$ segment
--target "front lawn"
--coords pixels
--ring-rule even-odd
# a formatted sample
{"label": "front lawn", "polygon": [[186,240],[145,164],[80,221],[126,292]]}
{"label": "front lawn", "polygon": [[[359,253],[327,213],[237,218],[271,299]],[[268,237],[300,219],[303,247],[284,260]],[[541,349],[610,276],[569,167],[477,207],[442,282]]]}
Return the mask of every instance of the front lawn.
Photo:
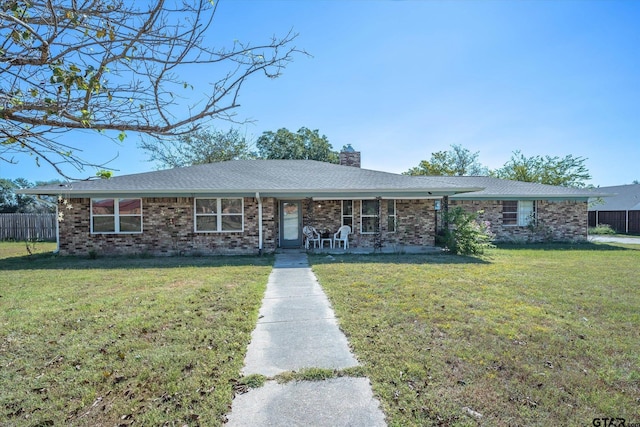
{"label": "front lawn", "polygon": [[392,426],[419,425],[592,425],[594,417],[625,418],[628,423],[640,423],[640,248],[636,245],[619,246],[584,244],[575,248],[556,246],[515,247],[489,250],[485,258],[479,259],[442,255],[402,255],[311,257],[314,271],[332,301],[341,325],[372,383]]}
{"label": "front lawn", "polygon": [[[222,258],[100,258],[95,260],[55,256],[49,253],[26,256],[25,243],[0,243],[0,425],[208,425],[221,425],[231,405],[234,384],[238,377],[272,264],[272,258],[226,257]],[[54,244],[36,244],[36,251],[53,250]]]}

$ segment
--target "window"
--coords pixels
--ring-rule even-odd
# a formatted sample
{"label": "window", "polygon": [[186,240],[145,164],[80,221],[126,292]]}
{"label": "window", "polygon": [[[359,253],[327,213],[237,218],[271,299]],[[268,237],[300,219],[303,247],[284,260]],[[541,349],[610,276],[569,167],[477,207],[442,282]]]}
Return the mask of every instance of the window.
{"label": "window", "polygon": [[372,234],[378,231],[378,229],[376,225],[378,220],[378,200],[361,200],[361,234]]}
{"label": "window", "polygon": [[361,200],[361,234],[372,234],[379,231],[379,223],[378,212],[379,203],[383,210],[386,209],[387,221],[387,232],[395,232],[397,223],[396,206],[395,200],[386,200],[379,202],[376,200]]}
{"label": "window", "polygon": [[141,199],[128,199],[105,198],[101,199],[91,199],[91,233],[142,233],[142,208]]}
{"label": "window", "polygon": [[535,206],[534,201],[503,201],[502,204],[503,211],[502,215],[503,221],[503,225],[509,225],[526,226],[530,224],[533,219],[535,219]]}
{"label": "window", "polygon": [[243,231],[243,198],[195,198],[195,232],[236,232]]}
{"label": "window", "polygon": [[353,200],[342,200],[342,225],[346,225],[350,227],[353,232]]}
{"label": "window", "polygon": [[386,200],[387,210],[387,231],[390,232],[395,232],[396,230],[396,205],[395,200]]}

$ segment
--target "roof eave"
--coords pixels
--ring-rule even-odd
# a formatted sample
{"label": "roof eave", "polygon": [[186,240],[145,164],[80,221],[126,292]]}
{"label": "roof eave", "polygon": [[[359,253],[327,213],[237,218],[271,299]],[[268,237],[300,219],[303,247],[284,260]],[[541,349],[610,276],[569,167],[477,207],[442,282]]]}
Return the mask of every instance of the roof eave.
{"label": "roof eave", "polygon": [[590,195],[584,195],[568,194],[564,195],[552,194],[495,194],[480,194],[466,193],[463,194],[452,196],[452,199],[457,200],[539,200],[543,199],[548,200],[576,200],[585,201],[594,196]]}
{"label": "roof eave", "polygon": [[230,195],[251,197],[258,193],[265,197],[323,197],[338,196],[343,197],[347,195],[354,197],[369,197],[377,195],[393,195],[409,197],[413,195],[442,197],[472,191],[479,191],[483,189],[478,187],[460,188],[448,188],[444,187],[434,188],[398,189],[389,188],[371,189],[328,189],[324,190],[312,189],[194,189],[183,190],[175,189],[141,190],[128,189],[126,190],[106,189],[89,190],[83,189],[76,190],[62,187],[58,189],[42,189],[32,188],[16,190],[16,193],[34,195],[64,195],[70,197],[94,197],[98,196],[109,197],[133,196],[140,197],[188,197],[201,196]]}

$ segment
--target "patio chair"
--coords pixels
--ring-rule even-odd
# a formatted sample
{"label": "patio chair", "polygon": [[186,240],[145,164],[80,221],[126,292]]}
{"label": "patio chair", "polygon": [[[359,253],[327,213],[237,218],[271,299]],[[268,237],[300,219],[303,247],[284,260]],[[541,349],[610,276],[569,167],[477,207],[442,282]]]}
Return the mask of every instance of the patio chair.
{"label": "patio chair", "polygon": [[348,237],[351,232],[350,226],[344,225],[338,229],[338,231],[334,234],[333,243],[334,248],[339,247],[342,241],[344,246],[345,251],[349,246]]}
{"label": "patio chair", "polygon": [[313,227],[308,225],[303,227],[303,234],[305,237],[305,249],[309,249],[310,242],[313,242],[314,249],[315,248],[319,247],[320,243],[320,233]]}

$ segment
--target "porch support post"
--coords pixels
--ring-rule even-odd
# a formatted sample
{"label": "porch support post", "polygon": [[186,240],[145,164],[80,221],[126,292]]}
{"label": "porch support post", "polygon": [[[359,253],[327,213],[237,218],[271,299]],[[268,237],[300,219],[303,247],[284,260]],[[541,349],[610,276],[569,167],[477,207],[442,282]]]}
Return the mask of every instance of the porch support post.
{"label": "porch support post", "polygon": [[376,200],[376,204],[377,210],[375,220],[375,224],[374,247],[374,251],[381,250],[383,245],[382,240],[382,223],[381,225],[382,201],[381,203],[382,198],[378,195],[375,200]]}
{"label": "porch support post", "polygon": [[449,199],[448,195],[446,195],[442,197],[442,204],[441,209],[443,213],[442,216],[443,222],[443,226],[444,230],[449,228],[448,217],[447,215],[449,210]]}
{"label": "porch support post", "polygon": [[56,202],[56,206],[55,217],[54,221],[55,221],[56,242],[56,249],[55,253],[59,253],[60,249],[60,239],[59,208],[59,204],[60,203]]}
{"label": "porch support post", "polygon": [[262,254],[263,246],[263,211],[262,200],[261,200],[259,192],[256,192],[256,199],[258,202],[258,219],[259,225],[258,223],[259,239],[259,253]]}
{"label": "porch support post", "polygon": [[[303,206],[303,208],[306,207],[307,215],[307,221],[309,221],[305,224],[316,226],[315,222],[314,213],[313,198],[308,196],[305,200],[306,206]],[[304,217],[303,215],[303,226],[304,224]]]}

